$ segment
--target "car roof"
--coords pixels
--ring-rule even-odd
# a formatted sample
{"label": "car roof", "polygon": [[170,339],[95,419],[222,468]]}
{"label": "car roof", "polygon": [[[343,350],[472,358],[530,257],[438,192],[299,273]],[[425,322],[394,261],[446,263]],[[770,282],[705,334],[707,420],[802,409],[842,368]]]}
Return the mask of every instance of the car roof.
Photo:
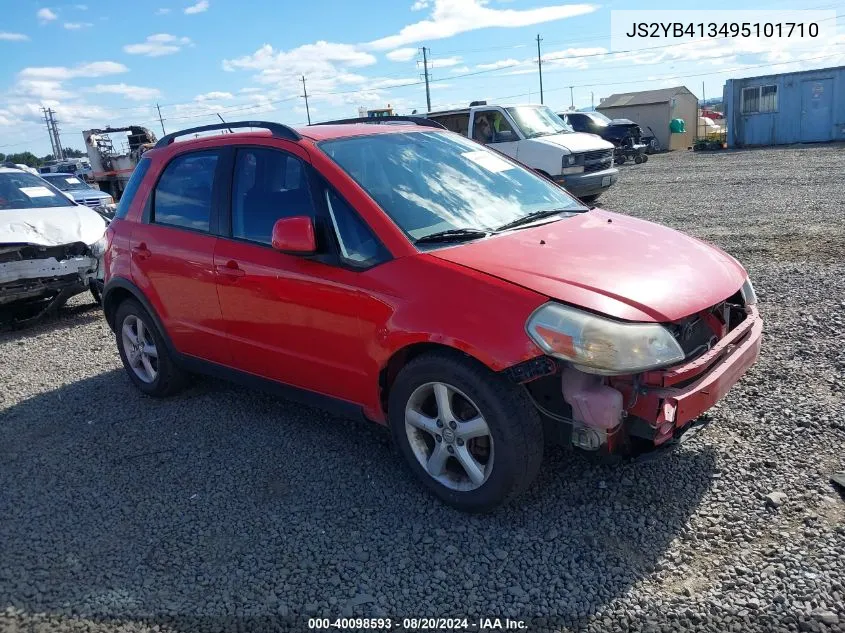
{"label": "car roof", "polygon": [[[292,128],[302,137],[317,142],[351,137],[368,136],[396,133],[431,132],[445,132],[446,130],[407,123],[390,123],[332,124],[304,126]],[[180,150],[186,150],[196,145],[206,147],[210,139],[225,139],[228,145],[231,141],[247,141],[258,138],[263,139],[272,138],[272,133],[267,130],[256,129],[248,132],[238,132],[221,135],[209,135],[181,140],[177,138],[173,143],[162,148],[154,148],[147,151],[144,155],[176,147]]]}
{"label": "car roof", "polygon": [[26,171],[19,168],[13,168],[4,166],[0,166],[0,173],[30,173],[30,175],[32,175],[31,173]]}

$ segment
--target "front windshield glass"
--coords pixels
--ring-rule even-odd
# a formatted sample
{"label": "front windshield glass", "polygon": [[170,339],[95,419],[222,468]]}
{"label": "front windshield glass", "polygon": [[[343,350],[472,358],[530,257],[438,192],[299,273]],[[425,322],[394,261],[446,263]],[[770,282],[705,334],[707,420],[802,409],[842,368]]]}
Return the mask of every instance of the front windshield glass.
{"label": "front windshield glass", "polygon": [[549,108],[545,106],[518,106],[506,108],[526,138],[530,138],[547,135],[565,133],[574,131],[562,119]]}
{"label": "front windshield glass", "polygon": [[0,172],[0,210],[28,209],[35,208],[73,206],[75,204],[59,191],[41,178],[24,172]]}
{"label": "front windshield glass", "polygon": [[46,176],[46,174],[43,178],[62,191],[70,191],[91,189],[91,187],[75,176],[65,175],[54,175]]}
{"label": "front windshield glass", "polygon": [[322,142],[319,147],[354,179],[381,207],[400,228],[414,240],[445,231],[460,229],[491,231],[533,213],[548,211],[584,211],[584,207],[559,187],[531,171],[505,158],[500,154],[458,135],[438,132],[410,132],[346,138]]}

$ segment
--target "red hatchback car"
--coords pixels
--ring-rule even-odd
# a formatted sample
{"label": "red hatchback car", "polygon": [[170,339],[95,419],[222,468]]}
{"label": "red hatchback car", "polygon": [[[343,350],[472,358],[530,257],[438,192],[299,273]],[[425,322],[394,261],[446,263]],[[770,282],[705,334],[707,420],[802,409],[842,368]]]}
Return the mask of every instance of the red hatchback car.
{"label": "red hatchback car", "polygon": [[[537,474],[546,442],[564,441],[597,453],[623,453],[656,447],[678,436],[728,391],[759,355],[762,328],[753,288],[743,267],[723,251],[663,226],[586,206],[554,183],[506,157],[420,118],[393,118],[373,124],[345,121],[294,130],[278,123],[248,122],[207,126],[165,136],[141,158],[107,233],[104,309],[130,380],[143,392],[155,397],[176,393],[191,372],[207,373],[276,389],[390,426],[397,446],[418,478],[444,501],[464,510],[485,511],[523,491]],[[173,142],[176,137],[230,127],[259,130]]]}

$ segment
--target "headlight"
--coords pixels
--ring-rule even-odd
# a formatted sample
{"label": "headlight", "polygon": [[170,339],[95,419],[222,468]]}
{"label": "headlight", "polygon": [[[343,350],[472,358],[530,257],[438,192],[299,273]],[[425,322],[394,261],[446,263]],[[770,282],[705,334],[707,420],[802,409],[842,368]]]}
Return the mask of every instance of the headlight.
{"label": "headlight", "polygon": [[684,359],[684,352],[669,331],[659,324],[623,323],[597,316],[556,303],[547,303],[536,310],[528,320],[526,327],[529,336],[546,353],[570,362],[582,371],[600,374],[630,374],[678,363]]}
{"label": "headlight", "polygon": [[741,295],[744,301],[745,305],[755,305],[757,302],[757,298],[752,284],[750,278],[746,278],[746,279],[740,290]]}
{"label": "headlight", "polygon": [[107,246],[107,239],[104,234],[99,240],[88,246],[92,256],[98,259],[103,255]]}
{"label": "headlight", "polygon": [[563,168],[574,165],[577,159],[574,154],[568,154],[563,156],[562,161],[562,166]]}

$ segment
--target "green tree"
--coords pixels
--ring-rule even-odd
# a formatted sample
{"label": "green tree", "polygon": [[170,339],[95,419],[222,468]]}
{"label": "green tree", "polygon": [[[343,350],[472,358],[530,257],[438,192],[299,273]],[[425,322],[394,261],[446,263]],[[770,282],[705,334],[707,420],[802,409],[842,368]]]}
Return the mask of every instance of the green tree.
{"label": "green tree", "polygon": [[66,158],[82,158],[87,156],[87,153],[80,150],[75,149],[71,148],[64,148],[63,152]]}
{"label": "green tree", "polygon": [[6,160],[18,164],[24,164],[31,167],[39,167],[40,161],[37,156],[28,151],[27,151],[6,156]]}

